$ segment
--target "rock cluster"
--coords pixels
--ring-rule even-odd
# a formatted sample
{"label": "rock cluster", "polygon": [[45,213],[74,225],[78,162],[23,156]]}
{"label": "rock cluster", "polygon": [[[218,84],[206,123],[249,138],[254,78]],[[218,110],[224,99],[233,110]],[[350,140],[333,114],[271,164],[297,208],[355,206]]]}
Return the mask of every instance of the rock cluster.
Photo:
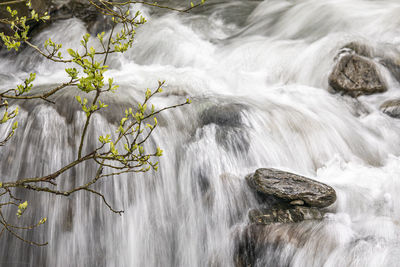
{"label": "rock cluster", "polygon": [[[392,78],[400,83],[400,52],[398,48],[385,46],[374,49],[367,45],[357,42],[350,42],[344,46],[339,50],[338,55],[335,59],[335,65],[328,78],[328,82],[331,88],[336,92],[353,97],[357,97],[361,95],[368,95],[387,91],[387,86],[378,68],[379,65],[387,70],[391,74]],[[381,111],[391,117],[396,118],[400,118],[400,99],[388,99],[380,107]]]}
{"label": "rock cluster", "polygon": [[[314,180],[295,174],[275,169],[270,169],[262,168],[246,177],[247,182],[261,204],[261,208],[251,210],[248,215],[251,223],[235,235],[235,242],[234,261],[236,267],[241,267],[258,266],[260,258],[265,257],[265,253],[272,252],[283,244],[289,243],[296,247],[301,246],[302,238],[299,234],[297,228],[300,225],[294,224],[305,220],[319,220],[323,218],[324,208],[333,204],[336,200],[336,192],[332,187]],[[300,226],[307,229],[307,224]],[[271,263],[265,265],[269,267]]]}
{"label": "rock cluster", "polygon": [[288,223],[299,222],[303,220],[314,219],[321,219],[323,213],[320,209],[328,206],[332,204],[336,201],[336,194],[334,189],[327,185],[305,177],[291,173],[275,169],[269,169],[263,168],[257,170],[254,174],[250,174],[246,178],[248,184],[255,192],[263,205],[262,209],[253,210],[249,212],[249,217],[251,222],[259,224],[282,223]]}

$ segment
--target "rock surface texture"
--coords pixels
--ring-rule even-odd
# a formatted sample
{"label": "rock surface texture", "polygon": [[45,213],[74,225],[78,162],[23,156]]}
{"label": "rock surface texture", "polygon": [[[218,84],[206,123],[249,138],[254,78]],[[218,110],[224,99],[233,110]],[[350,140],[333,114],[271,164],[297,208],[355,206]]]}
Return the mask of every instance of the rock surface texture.
{"label": "rock surface texture", "polygon": [[322,213],[318,208],[301,206],[292,206],[294,207],[282,208],[275,208],[264,210],[260,210],[254,209],[249,212],[249,218],[252,223],[258,224],[262,224],[267,225],[273,223],[294,223],[299,222],[305,220],[319,220],[323,217]]}
{"label": "rock surface texture", "polygon": [[334,189],[327,185],[305,177],[291,173],[282,171],[275,169],[269,169],[263,168],[256,170],[255,174],[248,175],[246,178],[249,186],[261,194],[274,197],[288,202],[300,200],[303,201],[306,206],[321,208],[326,207],[334,203],[336,199],[336,194]]}
{"label": "rock surface texture", "polygon": [[347,54],[340,57],[339,58],[328,80],[330,86],[336,91],[353,97],[357,97],[361,95],[366,95],[385,92],[387,88],[374,62],[367,58],[354,54]]}
{"label": "rock surface texture", "polygon": [[391,117],[400,119],[400,99],[396,99],[394,100],[389,100],[383,103],[380,108],[382,111],[384,113]]}

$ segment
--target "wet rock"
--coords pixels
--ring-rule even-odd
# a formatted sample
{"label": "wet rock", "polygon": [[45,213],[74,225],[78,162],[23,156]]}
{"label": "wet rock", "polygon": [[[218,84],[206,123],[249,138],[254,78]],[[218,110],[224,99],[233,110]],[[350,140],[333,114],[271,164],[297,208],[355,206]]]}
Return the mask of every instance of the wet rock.
{"label": "wet rock", "polygon": [[329,85],[336,91],[353,97],[357,97],[361,95],[366,95],[385,92],[387,88],[375,64],[372,60],[353,54],[346,54],[339,58],[332,72],[329,77]]}
{"label": "wet rock", "polygon": [[239,156],[245,153],[247,153],[250,145],[249,136],[247,132],[243,130],[242,115],[242,111],[246,108],[244,105],[235,103],[231,104],[220,104],[209,107],[203,111],[200,115],[199,122],[201,128],[207,125],[213,124],[217,125],[215,137],[217,142],[228,151],[232,152]]}
{"label": "wet rock", "polygon": [[289,208],[283,209],[270,209],[262,210],[254,209],[249,212],[249,218],[252,223],[259,224],[268,225],[274,223],[295,223],[300,222],[304,220],[319,220],[323,218],[322,212],[318,209],[313,207],[298,206],[294,206]]}
{"label": "wet rock", "polygon": [[379,63],[385,67],[392,75],[396,80],[400,82],[400,50],[395,46],[388,44],[381,44],[376,47],[372,47],[363,43],[357,41],[353,41],[346,44],[339,50],[338,57],[334,59],[337,60],[341,55],[346,54],[354,54],[371,59],[374,58],[379,59]]}
{"label": "wet rock", "polygon": [[[304,242],[297,229],[297,225],[288,224],[270,225],[269,226],[256,224],[251,224],[236,233],[234,240],[235,244],[233,256],[235,265],[237,267],[264,266],[290,266],[291,259],[296,250],[304,245]],[[285,247],[284,257],[280,257],[281,253],[278,253]],[[306,224],[298,227],[307,228]],[[266,260],[268,262],[262,262]]]}
{"label": "wet rock", "polygon": [[60,5],[55,5],[50,13],[51,17],[51,22],[68,19],[75,17],[83,21],[86,25],[89,32],[93,34],[108,30],[111,26],[111,21],[108,17],[103,15],[92,5],[88,1],[84,0],[72,0]]}
{"label": "wet rock", "polygon": [[241,112],[244,106],[240,104],[221,104],[219,105],[215,105],[208,108],[203,111],[200,117],[201,126],[204,126],[213,123],[219,126],[239,127],[242,123]]}
{"label": "wet rock", "polygon": [[391,117],[400,119],[400,99],[396,99],[394,100],[389,100],[383,103],[380,108],[382,112],[386,114]]}
{"label": "wet rock", "polygon": [[246,177],[249,186],[257,192],[263,195],[270,196],[290,202],[300,200],[304,202],[308,206],[321,208],[326,207],[332,204],[336,201],[336,193],[334,189],[327,185],[305,177],[291,173],[282,171],[275,169],[269,169],[264,168],[256,170],[255,174],[251,174]]}

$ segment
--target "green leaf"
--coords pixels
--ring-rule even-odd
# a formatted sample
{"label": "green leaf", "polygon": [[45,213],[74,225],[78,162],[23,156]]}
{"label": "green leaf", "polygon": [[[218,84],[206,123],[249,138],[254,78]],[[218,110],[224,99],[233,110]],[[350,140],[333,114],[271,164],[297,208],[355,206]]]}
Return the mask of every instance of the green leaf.
{"label": "green leaf", "polygon": [[26,201],[24,202],[20,204],[19,203],[17,214],[18,218],[22,216],[23,212],[24,212],[28,205],[28,202]]}
{"label": "green leaf", "polygon": [[26,209],[28,205],[28,202],[26,201],[24,202],[20,204],[19,204],[18,208],[21,209]]}
{"label": "green leaf", "polygon": [[157,149],[156,156],[158,156],[158,157],[162,156],[163,152],[163,150],[161,150],[158,146]]}
{"label": "green leaf", "polygon": [[125,142],[124,147],[127,152],[131,152],[127,144]]}
{"label": "green leaf", "polygon": [[74,58],[78,56],[77,55],[76,52],[72,49],[67,49],[67,51],[70,55],[70,56]]}
{"label": "green leaf", "polygon": [[123,119],[122,117],[120,124],[121,126],[125,124],[124,123],[129,119],[125,117]]}
{"label": "green leaf", "polygon": [[65,70],[69,76],[73,79],[77,79],[78,73],[77,69],[75,68],[66,68]]}
{"label": "green leaf", "polygon": [[145,95],[147,100],[148,99],[150,98],[152,93],[150,89],[147,89]]}
{"label": "green leaf", "polygon": [[0,124],[7,122],[9,119],[8,113],[6,110],[3,115],[3,117],[1,121],[0,120]]}
{"label": "green leaf", "polygon": [[12,130],[15,131],[18,127],[18,121],[15,121],[12,127]]}

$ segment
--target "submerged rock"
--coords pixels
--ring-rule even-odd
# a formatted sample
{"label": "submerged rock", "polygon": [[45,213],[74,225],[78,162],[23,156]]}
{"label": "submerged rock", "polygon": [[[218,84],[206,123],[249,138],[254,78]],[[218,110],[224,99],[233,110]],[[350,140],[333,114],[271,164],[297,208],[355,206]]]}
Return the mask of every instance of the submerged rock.
{"label": "submerged rock", "polygon": [[329,84],[335,91],[355,97],[362,95],[366,95],[385,92],[387,88],[380,75],[375,64],[372,60],[353,54],[348,54],[340,57],[332,72],[329,77]]}
{"label": "submerged rock", "polygon": [[245,108],[244,105],[238,104],[221,104],[219,105],[215,105],[208,108],[204,110],[200,116],[200,122],[201,126],[204,126],[213,123],[219,126],[237,127],[241,126],[242,122],[241,112]]}
{"label": "submerged rock", "polygon": [[396,99],[394,100],[389,100],[383,103],[380,108],[382,112],[386,114],[391,117],[400,119],[400,99]]}
{"label": "submerged rock", "polygon": [[[304,242],[306,239],[301,234],[303,233],[297,228],[304,229],[309,229],[309,225],[293,225],[289,224],[273,225],[265,226],[267,225],[252,224],[241,229],[235,233],[233,259],[236,267],[265,266],[291,266],[290,262],[294,253],[300,248],[304,246]],[[282,247],[290,248],[292,249],[286,250],[284,258],[277,256]]]}
{"label": "submerged rock", "polygon": [[231,103],[229,104],[220,104],[211,106],[202,111],[199,117],[199,123],[200,127],[212,124],[216,124],[216,132],[215,137],[217,142],[228,151],[230,151],[238,155],[238,156],[248,152],[250,144],[248,133],[244,130],[242,116],[243,111],[246,109],[246,105],[235,103]]}
{"label": "submerged rock", "polygon": [[321,208],[326,207],[332,204],[336,201],[336,193],[334,189],[327,185],[305,177],[291,173],[282,171],[275,169],[269,169],[264,168],[256,170],[255,174],[248,175],[246,179],[250,187],[260,194],[277,198],[288,202],[302,200],[306,206]]}

